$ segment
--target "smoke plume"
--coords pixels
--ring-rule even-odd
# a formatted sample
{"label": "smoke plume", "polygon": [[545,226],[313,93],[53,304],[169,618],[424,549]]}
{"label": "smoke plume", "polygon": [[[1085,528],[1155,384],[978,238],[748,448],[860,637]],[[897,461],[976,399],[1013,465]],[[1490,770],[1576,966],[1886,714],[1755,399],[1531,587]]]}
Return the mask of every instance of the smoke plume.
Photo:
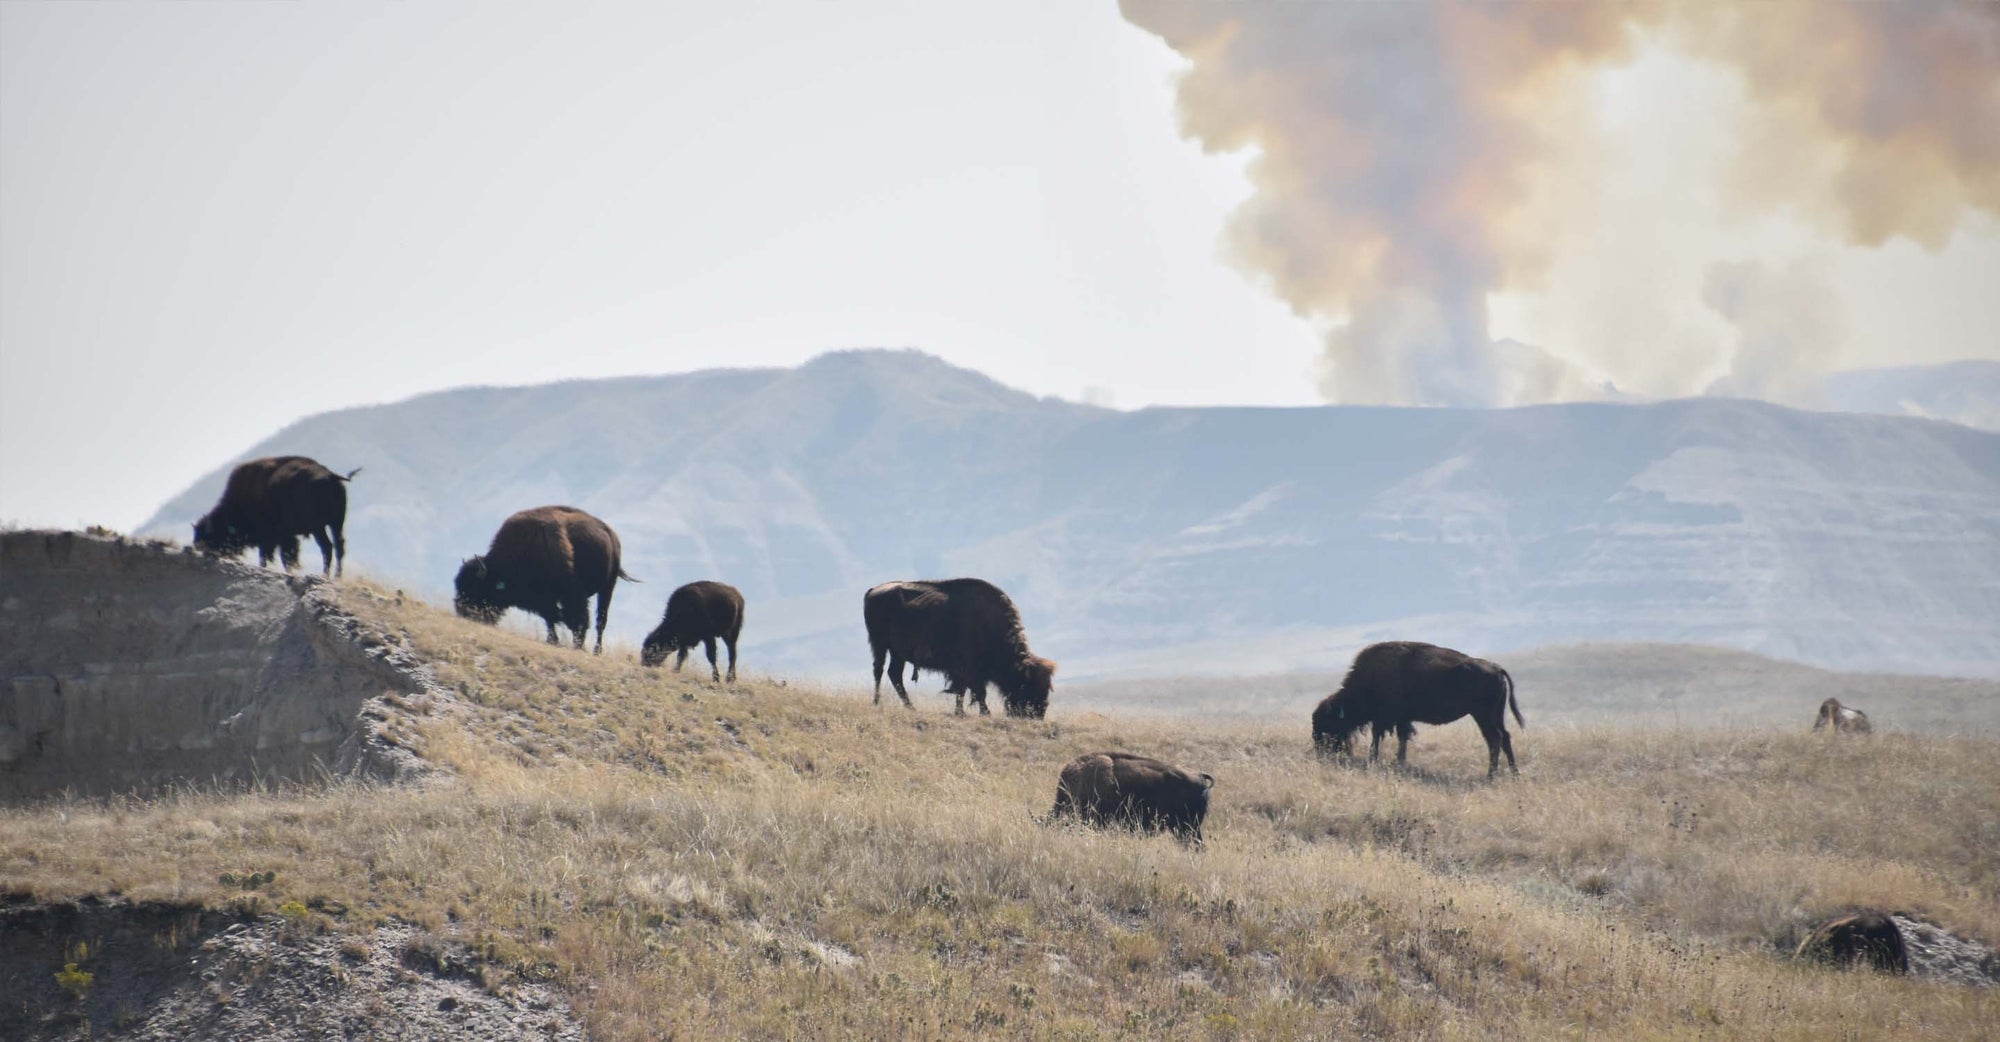
{"label": "smoke plume", "polygon": [[[1617,345],[1570,345],[1572,360],[1492,338],[1487,305],[1492,294],[1535,287],[1553,246],[1536,187],[1559,155],[1553,142],[1593,72],[1629,61],[1640,43],[1659,44],[1739,75],[1755,122],[1723,183],[1686,188],[1720,194],[1737,213],[1792,212],[1846,243],[1872,247],[1902,236],[1933,250],[1943,247],[1968,212],[2000,213],[2000,3],[1779,1],[1757,4],[1216,2],[1212,0],[1120,0],[1125,19],[1162,39],[1189,62],[1176,92],[1183,132],[1213,153],[1255,148],[1248,172],[1254,193],[1229,219],[1225,252],[1326,335],[1320,390],[1336,401],[1484,405],[1594,396],[1621,371]],[[1728,368],[1714,385],[1733,389],[1778,388],[1826,360],[1802,339],[1779,336],[1758,299],[1799,299],[1802,274],[1756,277],[1718,257],[1701,297],[1740,332],[1733,344],[1716,344],[1713,357]]]}

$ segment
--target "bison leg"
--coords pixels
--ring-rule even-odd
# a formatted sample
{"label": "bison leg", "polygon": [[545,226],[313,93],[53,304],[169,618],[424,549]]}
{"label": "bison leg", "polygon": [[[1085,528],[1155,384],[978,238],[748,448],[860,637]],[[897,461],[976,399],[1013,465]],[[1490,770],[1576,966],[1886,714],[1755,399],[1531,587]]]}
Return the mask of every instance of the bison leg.
{"label": "bison leg", "polygon": [[334,550],[334,562],[335,576],[340,577],[344,575],[344,563],[345,547],[343,529],[342,525],[336,524],[331,527],[331,533]]}
{"label": "bison leg", "polygon": [[893,686],[906,708],[914,708],[905,688],[902,675],[905,660],[898,654],[892,651],[889,660],[889,676]]}
{"label": "bison leg", "polygon": [[727,681],[733,684],[736,680],[737,652],[737,642],[735,637],[726,638],[726,644],[728,656],[728,664]]}
{"label": "bison leg", "polygon": [[1396,728],[1396,733],[1398,744],[1396,761],[1399,766],[1407,763],[1407,746],[1414,734],[1414,728],[1407,724],[1399,724]]}
{"label": "bison leg", "polygon": [[985,683],[975,685],[972,689],[973,697],[981,716],[990,716],[990,711],[987,701],[987,689]]}
{"label": "bison leg", "polygon": [[712,679],[718,682],[722,679],[717,664],[717,650],[715,638],[711,636],[704,638],[703,643],[707,658],[711,666]]}
{"label": "bison leg", "polygon": [[[602,654],[603,634],[607,623],[609,608],[612,601],[616,582],[615,576],[611,583],[601,590],[597,595],[597,603],[595,623],[596,636],[594,654]],[[588,603],[586,599],[578,602],[588,611]],[[587,613],[583,621],[588,621]],[[581,638],[579,634],[579,648]]]}
{"label": "bison leg", "polygon": [[555,614],[546,614],[543,616],[547,629],[547,643],[552,645],[561,646],[556,631],[557,618]]}
{"label": "bison leg", "polygon": [[312,533],[312,537],[321,551],[323,563],[322,576],[331,575],[333,570],[333,542],[323,527]]}
{"label": "bison leg", "polygon": [[1512,774],[1518,774],[1511,743],[1511,738],[1506,730],[1503,715],[1496,714],[1495,720],[1476,719],[1489,750],[1489,779],[1497,775],[1498,763],[1501,752],[1505,751]]}
{"label": "bison leg", "polygon": [[1384,726],[1375,723],[1372,727],[1372,740],[1370,758],[1370,763],[1379,762],[1381,744],[1386,732]]}
{"label": "bison leg", "polygon": [[678,645],[674,669],[676,673],[681,671],[688,656],[691,649],[685,645]]}
{"label": "bison leg", "polygon": [[873,664],[874,688],[874,704],[879,706],[885,658],[888,650],[884,647],[871,645]]}
{"label": "bison leg", "polygon": [[296,570],[299,564],[300,548],[299,538],[295,535],[286,538],[279,546],[283,568],[288,573]]}

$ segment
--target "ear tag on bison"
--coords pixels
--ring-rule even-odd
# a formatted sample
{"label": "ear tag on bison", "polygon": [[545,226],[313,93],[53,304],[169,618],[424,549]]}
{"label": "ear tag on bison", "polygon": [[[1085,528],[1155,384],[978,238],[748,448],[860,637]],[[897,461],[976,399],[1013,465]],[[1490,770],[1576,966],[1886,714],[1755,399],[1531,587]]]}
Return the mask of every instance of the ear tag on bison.
{"label": "ear tag on bison", "polygon": [[495,591],[504,590],[506,585],[504,581],[500,581],[495,584]]}
{"label": "ear tag on bison", "polygon": [[1341,706],[1338,711],[1338,718],[1344,719],[1345,715],[1344,706]]}
{"label": "ear tag on bison", "polygon": [[237,530],[234,525],[227,525],[226,527],[228,532],[231,534],[235,534]]}

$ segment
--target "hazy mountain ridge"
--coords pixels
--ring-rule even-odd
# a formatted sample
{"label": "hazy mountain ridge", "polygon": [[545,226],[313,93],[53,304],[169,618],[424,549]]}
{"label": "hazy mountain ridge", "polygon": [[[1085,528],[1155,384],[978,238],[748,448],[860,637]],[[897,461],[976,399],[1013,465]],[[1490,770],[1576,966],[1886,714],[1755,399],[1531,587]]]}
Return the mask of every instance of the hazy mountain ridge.
{"label": "hazy mountain ridge", "polygon": [[[746,665],[861,675],[867,659],[857,610],[861,590],[882,578],[972,573],[1001,582],[1021,604],[1037,648],[1064,661],[1066,676],[1336,668],[1365,640],[1407,635],[1488,651],[1583,639],[1712,643],[1838,667],[2000,676],[2000,435],[1918,419],[1803,412],[1737,399],[1549,406],[1494,411],[1354,407],[1101,409],[1027,395],[917,352],[828,354],[794,370],[732,370],[519,388],[459,390],[302,420],[245,455],[303,451],[338,469],[366,466],[353,491],[349,536],[353,563],[370,573],[435,594],[512,509],[566,501],[603,516],[622,534],[628,570],[648,583],[619,589],[612,627],[631,641],[651,626],[672,585],[702,577],[736,582],[747,594]],[[178,536],[217,496],[226,467],[164,507],[146,528]]]}
{"label": "hazy mountain ridge", "polygon": [[2000,361],[1966,360],[1952,363],[1846,371],[1829,375],[1822,384],[1822,395],[1828,408],[1843,411],[1915,416],[1939,419],[1989,430],[2000,430]]}

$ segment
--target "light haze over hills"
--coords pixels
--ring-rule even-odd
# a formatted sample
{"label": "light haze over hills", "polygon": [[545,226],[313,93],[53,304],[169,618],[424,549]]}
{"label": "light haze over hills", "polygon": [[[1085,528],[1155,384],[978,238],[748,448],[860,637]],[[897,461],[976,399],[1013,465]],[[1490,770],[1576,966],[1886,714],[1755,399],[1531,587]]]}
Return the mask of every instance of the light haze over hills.
{"label": "light haze over hills", "polygon": [[[350,565],[392,584],[441,598],[461,558],[480,551],[508,512],[547,503],[572,503],[604,518],[622,535],[626,570],[647,582],[618,587],[612,631],[634,644],[653,625],[672,586],[703,577],[736,583],[748,598],[743,657],[748,668],[865,678],[868,655],[859,612],[862,590],[882,579],[977,574],[1001,584],[1019,602],[1036,649],[1063,662],[1060,678],[1337,668],[1370,639],[1421,638],[1486,653],[1578,640],[1675,641],[1735,647],[1834,668],[2000,676],[2000,434],[1918,418],[1809,412],[1732,399],[1554,405],[1501,410],[1374,407],[1102,409],[1023,393],[916,351],[845,351],[790,369],[748,369],[446,392],[302,419],[245,454],[305,453],[338,470],[365,467],[350,491]],[[178,537],[215,501],[229,465],[222,465],[159,510],[144,531]]]}

